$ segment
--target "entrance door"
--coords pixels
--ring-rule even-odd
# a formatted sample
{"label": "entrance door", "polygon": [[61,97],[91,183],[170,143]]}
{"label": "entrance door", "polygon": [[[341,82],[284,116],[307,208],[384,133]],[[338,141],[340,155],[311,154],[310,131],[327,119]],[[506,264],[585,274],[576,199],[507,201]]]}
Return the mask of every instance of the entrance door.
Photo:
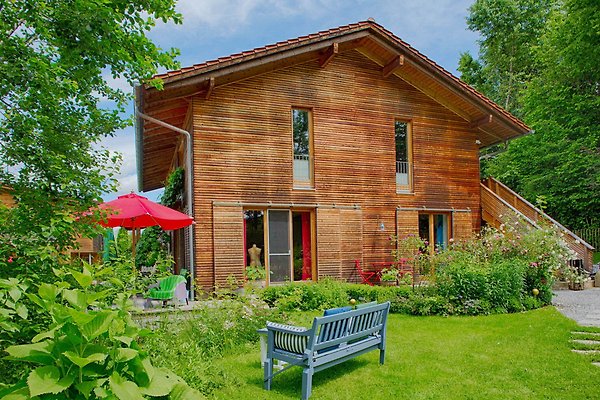
{"label": "entrance door", "polygon": [[268,240],[269,262],[270,274],[269,278],[270,282],[277,283],[284,282],[292,280],[290,233],[290,212],[287,210],[268,210]]}

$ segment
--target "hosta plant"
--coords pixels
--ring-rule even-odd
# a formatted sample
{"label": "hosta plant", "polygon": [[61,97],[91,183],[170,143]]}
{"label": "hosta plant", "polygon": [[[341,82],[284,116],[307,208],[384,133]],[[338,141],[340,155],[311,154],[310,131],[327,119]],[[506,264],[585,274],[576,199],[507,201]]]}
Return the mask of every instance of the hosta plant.
{"label": "hosta plant", "polygon": [[137,400],[150,398],[197,399],[202,397],[198,392],[188,387],[186,383],[171,371],[153,366],[147,355],[138,344],[138,338],[150,333],[139,328],[132,320],[128,311],[130,306],[128,296],[119,280],[111,277],[114,273],[109,269],[94,270],[93,266],[85,265],[82,270],[55,270],[58,280],[56,284],[42,283],[35,294],[28,294],[29,299],[52,318],[50,329],[35,336],[29,344],[11,346],[5,349],[9,359],[31,363],[32,369],[26,378],[8,389],[0,390],[0,400],[41,399],[106,399]]}

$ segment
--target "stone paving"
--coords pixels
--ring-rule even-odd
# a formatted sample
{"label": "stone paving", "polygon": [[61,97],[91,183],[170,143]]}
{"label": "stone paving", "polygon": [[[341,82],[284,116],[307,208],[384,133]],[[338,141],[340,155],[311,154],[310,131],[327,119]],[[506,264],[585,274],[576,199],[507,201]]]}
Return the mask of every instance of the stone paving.
{"label": "stone paving", "polygon": [[593,288],[579,291],[567,290],[555,290],[552,304],[562,313],[567,317],[576,321],[579,325],[600,327],[600,287]]}

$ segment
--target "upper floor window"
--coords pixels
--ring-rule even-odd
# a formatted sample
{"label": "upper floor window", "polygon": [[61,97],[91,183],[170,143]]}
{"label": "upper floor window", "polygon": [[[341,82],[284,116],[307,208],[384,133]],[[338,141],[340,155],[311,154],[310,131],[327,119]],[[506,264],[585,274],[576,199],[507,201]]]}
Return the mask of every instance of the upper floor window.
{"label": "upper floor window", "polygon": [[412,154],[410,125],[408,122],[400,121],[395,121],[395,149],[396,171],[396,187],[398,192],[411,191],[412,187]]}
{"label": "upper floor window", "polygon": [[311,111],[306,109],[294,109],[292,111],[293,150],[293,175],[294,187],[309,188],[313,188],[313,172],[312,141],[312,118]]}

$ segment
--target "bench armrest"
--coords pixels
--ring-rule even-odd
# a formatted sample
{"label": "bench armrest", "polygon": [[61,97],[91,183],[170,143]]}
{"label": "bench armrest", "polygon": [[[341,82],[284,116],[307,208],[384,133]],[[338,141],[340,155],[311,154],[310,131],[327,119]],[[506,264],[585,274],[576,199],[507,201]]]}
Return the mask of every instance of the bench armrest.
{"label": "bench armrest", "polygon": [[313,334],[313,330],[295,326],[275,323],[267,322],[268,344],[268,350],[276,349],[298,354],[303,354],[305,351],[310,339]]}

